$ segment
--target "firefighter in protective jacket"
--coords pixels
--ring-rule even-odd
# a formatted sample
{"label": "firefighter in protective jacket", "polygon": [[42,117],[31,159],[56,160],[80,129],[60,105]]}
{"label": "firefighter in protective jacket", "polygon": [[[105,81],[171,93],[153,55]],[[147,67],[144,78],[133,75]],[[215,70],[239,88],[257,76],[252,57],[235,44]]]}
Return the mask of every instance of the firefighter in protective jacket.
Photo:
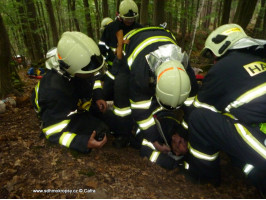
{"label": "firefighter in protective jacket", "polygon": [[185,167],[188,173],[197,180],[204,181],[213,181],[218,183],[220,179],[219,156],[219,151],[225,152],[232,157],[233,161],[241,166],[248,179],[256,185],[265,196],[266,184],[266,65],[265,61],[266,55],[265,47],[266,41],[255,39],[248,37],[241,27],[236,24],[227,24],[217,28],[208,37],[205,43],[205,47],[202,53],[205,56],[214,59],[214,64],[204,79],[202,86],[191,105],[192,110],[188,116],[189,146],[189,153]]}
{"label": "firefighter in protective jacket", "polygon": [[109,22],[105,27],[98,45],[102,54],[105,58],[108,65],[108,70],[104,78],[104,83],[103,92],[106,100],[113,100],[113,89],[114,81],[117,71],[112,69],[113,63],[116,59],[122,60],[122,52],[123,36],[133,29],[139,28],[143,27],[135,21],[138,16],[138,8],[136,4],[133,0],[123,0],[119,6],[119,14],[115,21],[110,22],[109,20],[105,22]]}
{"label": "firefighter in protective jacket", "polygon": [[106,103],[103,99],[101,89],[101,82],[97,80],[95,75],[101,72],[104,65],[104,61],[97,45],[91,38],[80,32],[64,32],[58,43],[57,49],[53,49],[52,53],[54,57],[50,57],[46,64],[51,68],[36,86],[32,96],[32,100],[35,109],[42,123],[42,131],[46,138],[50,141],[81,152],[88,152],[93,148],[101,148],[107,141],[106,135],[99,140],[99,134],[107,133],[108,128],[99,117],[101,117],[101,112],[106,111]]}
{"label": "firefighter in protective jacket", "polygon": [[[148,27],[134,30],[130,32],[123,38],[130,43],[124,45],[125,58],[122,65],[118,67],[119,72],[115,80],[114,105],[114,114],[116,115],[117,123],[114,132],[119,135],[114,146],[122,147],[128,144],[133,124],[132,119],[136,122],[138,128],[144,132],[144,141],[143,146],[147,146],[151,148],[161,137],[158,132],[153,115],[164,109],[175,109],[181,106],[190,94],[194,96],[197,90],[197,85],[194,73],[188,62],[187,56],[176,43],[175,39],[171,32],[160,27]],[[143,156],[151,156],[144,153]],[[156,162],[154,158],[151,161]]]}

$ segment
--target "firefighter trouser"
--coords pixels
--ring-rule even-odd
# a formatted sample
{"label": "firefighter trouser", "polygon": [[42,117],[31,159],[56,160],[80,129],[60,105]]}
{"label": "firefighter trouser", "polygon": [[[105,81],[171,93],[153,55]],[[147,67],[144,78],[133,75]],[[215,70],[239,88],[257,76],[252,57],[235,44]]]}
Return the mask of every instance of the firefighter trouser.
{"label": "firefighter trouser", "polygon": [[190,116],[188,121],[189,129],[189,153],[187,162],[185,166],[189,173],[198,178],[214,179],[219,177],[219,150],[223,151],[235,158],[246,164],[243,170],[250,180],[252,179],[251,175],[256,171],[257,173],[266,175],[265,171],[266,167],[266,134],[260,131],[259,126],[249,126],[239,123],[239,122],[219,113],[213,112],[206,109],[200,108],[193,111]]}
{"label": "firefighter trouser", "polygon": [[115,80],[114,85],[114,114],[116,118],[117,124],[116,122],[117,127],[114,134],[119,135],[130,136],[132,130],[133,124],[133,120],[131,115],[131,111],[129,97],[129,78],[130,74],[127,72],[121,71],[123,72],[118,73]]}

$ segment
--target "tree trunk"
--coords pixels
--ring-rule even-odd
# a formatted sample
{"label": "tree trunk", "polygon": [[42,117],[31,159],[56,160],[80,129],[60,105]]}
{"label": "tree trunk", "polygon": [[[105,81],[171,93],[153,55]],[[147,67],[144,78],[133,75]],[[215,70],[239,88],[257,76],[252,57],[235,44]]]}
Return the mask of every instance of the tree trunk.
{"label": "tree trunk", "polygon": [[42,2],[36,2],[37,11],[38,15],[38,29],[40,30],[40,34],[42,47],[45,53],[46,52],[47,52],[49,41],[47,41],[47,33],[43,27],[47,26],[46,25],[45,17],[43,17],[42,12],[40,7],[40,3]]}
{"label": "tree trunk", "polygon": [[229,23],[230,13],[232,0],[224,0],[223,5],[223,10],[221,24],[224,25],[222,24],[227,24]]}
{"label": "tree trunk", "polygon": [[85,17],[87,33],[89,37],[93,38],[93,31],[91,22],[91,18],[89,8],[88,0],[83,0],[84,7],[85,11]]}
{"label": "tree trunk", "polygon": [[121,0],[116,0],[116,11],[119,12],[119,6],[121,2]]}
{"label": "tree trunk", "polygon": [[236,23],[238,24],[245,30],[251,19],[253,14],[258,0],[247,1],[241,0],[240,0],[238,4],[236,13],[234,19],[234,23]]}
{"label": "tree trunk", "polygon": [[[95,6],[96,11],[95,14],[96,19],[100,19],[100,13],[99,9],[98,0],[94,0]],[[100,20],[96,20],[96,36],[98,40],[100,37],[100,23],[101,21]]]}
{"label": "tree trunk", "polygon": [[43,53],[39,43],[41,42],[40,37],[38,33],[38,29],[36,20],[37,16],[35,6],[33,0],[29,0],[25,1],[27,9],[27,15],[29,20],[28,20],[30,27],[30,34],[32,35],[32,39],[34,40],[31,41],[33,49],[34,55],[34,60],[38,62],[40,60],[43,58]]}
{"label": "tree trunk", "polygon": [[45,0],[45,4],[47,9],[48,14],[50,23],[49,22],[50,26],[50,27],[52,31],[53,42],[53,46],[56,47],[59,40],[58,35],[57,27],[55,18],[52,4],[51,0]]}
{"label": "tree trunk", "polygon": [[197,29],[199,25],[200,17],[200,15],[204,6],[205,2],[205,0],[201,0],[201,1],[199,0],[199,4],[200,3],[197,11],[197,15],[196,15],[197,17],[195,21],[194,26],[193,36],[189,52],[188,54],[189,56],[190,57],[193,47],[196,34]]}
{"label": "tree trunk", "polygon": [[68,15],[69,26],[68,30],[71,31],[73,30],[72,19],[72,15],[71,6],[72,2],[71,4],[72,1],[71,0],[67,0]]}
{"label": "tree trunk", "polygon": [[148,24],[148,10],[149,0],[141,0],[141,4],[140,15],[140,24],[144,25],[142,26],[147,26]]}
{"label": "tree trunk", "polygon": [[109,15],[108,4],[108,0],[102,0],[102,12],[103,18],[110,17]]}
{"label": "tree trunk", "polygon": [[1,34],[0,41],[0,97],[1,99],[10,92],[11,88],[12,90],[11,83],[11,71],[10,66],[11,56],[10,41],[8,36],[7,31],[5,27],[1,13],[0,14],[0,36]]}
{"label": "tree trunk", "polygon": [[154,0],[153,15],[153,25],[158,26],[164,22],[165,22],[164,14],[164,10],[165,0],[161,1],[163,0]]}
{"label": "tree trunk", "polygon": [[263,26],[262,28],[263,23],[263,19],[265,15],[265,0],[261,0],[261,5],[260,10],[257,17],[256,23],[253,30],[253,35],[260,38],[263,37]]}
{"label": "tree trunk", "polygon": [[76,29],[76,30],[80,32],[80,28],[78,20],[76,17],[76,12],[75,14],[76,10],[76,0],[72,0],[71,7],[72,18],[73,18]]}

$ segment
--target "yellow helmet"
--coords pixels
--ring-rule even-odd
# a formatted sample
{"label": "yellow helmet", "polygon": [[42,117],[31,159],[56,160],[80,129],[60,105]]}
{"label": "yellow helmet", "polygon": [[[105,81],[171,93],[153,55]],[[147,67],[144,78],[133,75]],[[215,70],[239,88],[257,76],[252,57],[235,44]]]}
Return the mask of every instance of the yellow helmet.
{"label": "yellow helmet", "polygon": [[114,20],[109,17],[107,17],[103,19],[101,23],[101,27],[100,30],[103,31],[107,25],[113,21]]}
{"label": "yellow helmet", "polygon": [[132,0],[124,0],[120,3],[119,8],[119,13],[121,18],[125,19],[136,18],[138,15],[138,7],[136,3]]}
{"label": "yellow helmet", "polygon": [[169,60],[171,61],[167,61],[162,64],[157,68],[155,73],[157,77],[156,92],[156,97],[159,104],[163,107],[167,109],[174,109],[182,105],[189,95],[191,88],[190,80],[183,66],[180,61],[174,60]]}
{"label": "yellow helmet", "polygon": [[72,76],[74,76],[76,73],[81,74],[88,74],[93,73],[99,71],[103,67],[104,63],[103,57],[101,55],[98,46],[91,38],[84,34],[80,32],[65,32],[62,36],[58,43],[57,48],[57,56],[60,67]]}
{"label": "yellow helmet", "polygon": [[211,57],[210,50],[215,56],[219,57],[226,53],[229,48],[233,46],[236,42],[243,38],[248,37],[244,31],[239,25],[235,24],[227,24],[219,27],[210,34],[207,39],[205,43],[205,46],[201,54],[205,57]]}

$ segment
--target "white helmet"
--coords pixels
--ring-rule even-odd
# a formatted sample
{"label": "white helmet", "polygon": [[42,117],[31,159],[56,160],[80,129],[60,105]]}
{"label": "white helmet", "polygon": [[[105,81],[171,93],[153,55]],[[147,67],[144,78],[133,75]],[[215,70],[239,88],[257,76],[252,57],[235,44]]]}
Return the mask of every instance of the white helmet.
{"label": "white helmet", "polygon": [[107,17],[105,18],[101,21],[101,26],[100,30],[103,31],[107,25],[113,21],[114,20],[109,17]]}
{"label": "white helmet", "polygon": [[57,48],[57,54],[58,60],[60,67],[68,73],[73,77],[76,73],[81,74],[88,74],[93,73],[99,71],[103,67],[104,63],[103,57],[101,55],[98,46],[91,38],[84,34],[80,32],[65,32],[62,36],[58,43]]}
{"label": "white helmet", "polygon": [[156,88],[156,97],[159,104],[163,107],[167,109],[174,109],[182,105],[189,95],[191,88],[190,80],[183,66],[179,61],[175,60],[171,60],[165,62],[159,66],[156,70],[157,81]]}
{"label": "white helmet", "polygon": [[226,53],[229,48],[233,46],[236,42],[243,38],[244,38],[248,37],[244,31],[239,25],[235,24],[227,24],[219,27],[210,34],[207,39],[205,43],[205,46],[201,54],[205,57],[209,57],[212,55],[211,52],[216,56],[219,57]]}
{"label": "white helmet", "polygon": [[136,18],[138,15],[138,7],[136,3],[132,0],[124,0],[120,3],[119,8],[119,12],[120,16],[124,19]]}

